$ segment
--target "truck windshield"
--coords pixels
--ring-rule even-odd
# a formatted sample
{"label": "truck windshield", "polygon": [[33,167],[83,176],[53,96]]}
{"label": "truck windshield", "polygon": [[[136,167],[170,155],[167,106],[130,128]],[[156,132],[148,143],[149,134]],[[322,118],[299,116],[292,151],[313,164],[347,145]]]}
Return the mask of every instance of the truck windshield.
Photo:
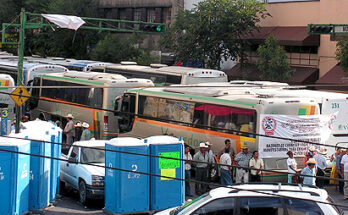
{"label": "truck windshield", "polygon": [[104,163],[105,161],[105,152],[103,148],[97,149],[86,148],[82,148],[81,151],[81,163]]}

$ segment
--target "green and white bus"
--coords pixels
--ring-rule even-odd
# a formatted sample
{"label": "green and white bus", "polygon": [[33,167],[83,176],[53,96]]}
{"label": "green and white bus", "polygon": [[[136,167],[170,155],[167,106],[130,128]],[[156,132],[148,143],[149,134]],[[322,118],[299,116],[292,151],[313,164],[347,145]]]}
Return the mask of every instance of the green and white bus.
{"label": "green and white bus", "polygon": [[117,119],[112,111],[107,110],[114,110],[116,97],[121,95],[128,89],[132,88],[153,86],[153,81],[144,79],[128,79],[120,75],[103,73],[87,72],[70,71],[63,73],[55,73],[39,75],[34,79],[34,86],[39,86],[43,88],[33,88],[32,93],[33,98],[30,102],[31,114],[31,118],[39,118],[47,120],[64,120],[66,115],[71,114],[74,116],[74,120],[83,121],[89,123],[92,133],[96,139],[110,139],[118,136],[118,130]]}
{"label": "green and white bus", "polygon": [[[129,136],[141,138],[153,135],[170,134],[179,137],[183,137],[184,142],[197,149],[200,142],[209,141],[212,145],[212,150],[217,155],[224,147],[224,139],[230,139],[235,152],[237,153],[241,151],[241,146],[247,145],[250,151],[258,150],[259,142],[259,136],[253,135],[259,133],[261,114],[298,115],[303,114],[303,109],[308,107],[307,115],[315,115],[319,114],[319,106],[313,99],[307,98],[279,97],[275,95],[257,94],[250,94],[247,87],[182,87],[172,87],[135,89],[129,90],[124,94],[123,98],[119,98],[122,102],[121,110],[118,115],[119,119],[120,132],[124,132],[119,136]],[[266,169],[280,169],[288,171],[284,157],[286,152],[282,152],[282,156],[271,158],[264,158]],[[264,171],[264,177],[279,177],[281,175]],[[299,164],[303,158],[299,158]]]}

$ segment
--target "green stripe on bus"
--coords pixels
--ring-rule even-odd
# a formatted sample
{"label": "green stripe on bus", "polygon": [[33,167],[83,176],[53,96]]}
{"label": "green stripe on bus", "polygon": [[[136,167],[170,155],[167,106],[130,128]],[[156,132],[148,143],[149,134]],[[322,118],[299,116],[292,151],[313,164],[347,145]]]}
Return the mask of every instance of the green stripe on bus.
{"label": "green stripe on bus", "polygon": [[104,85],[104,83],[94,81],[84,80],[73,78],[65,77],[61,77],[46,75],[38,75],[38,77],[49,78],[54,79],[65,80],[70,81],[83,83],[87,84],[100,85]]}
{"label": "green stripe on bus", "polygon": [[254,103],[244,102],[238,101],[234,101],[222,99],[208,97],[191,95],[182,94],[176,93],[162,92],[152,91],[140,89],[133,89],[135,90],[130,90],[127,92],[136,92],[134,93],[140,92],[149,93],[157,95],[175,96],[185,98],[190,98],[199,99],[216,102],[222,102],[232,104],[236,104],[248,106],[255,106],[258,104]]}

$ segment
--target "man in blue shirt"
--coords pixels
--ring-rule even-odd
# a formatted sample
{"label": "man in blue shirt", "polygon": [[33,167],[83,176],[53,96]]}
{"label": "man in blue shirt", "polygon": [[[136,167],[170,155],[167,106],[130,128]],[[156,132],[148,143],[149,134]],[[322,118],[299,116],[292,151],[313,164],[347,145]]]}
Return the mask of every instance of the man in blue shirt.
{"label": "man in blue shirt", "polygon": [[310,158],[307,162],[307,166],[301,171],[301,176],[304,178],[303,183],[305,185],[315,185],[315,177],[316,175],[315,166],[317,163],[314,158]]}

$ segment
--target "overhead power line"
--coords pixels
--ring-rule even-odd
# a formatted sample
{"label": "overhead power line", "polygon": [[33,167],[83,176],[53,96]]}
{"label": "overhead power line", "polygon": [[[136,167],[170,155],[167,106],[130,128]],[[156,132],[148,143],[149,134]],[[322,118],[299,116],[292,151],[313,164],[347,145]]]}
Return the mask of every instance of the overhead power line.
{"label": "overhead power line", "polygon": [[[324,204],[335,206],[337,207],[348,208],[348,205],[344,205],[332,203],[331,202],[312,200],[314,199],[308,199],[296,197],[291,197],[284,195],[276,194],[272,192],[261,191],[253,189],[245,189],[239,188],[235,186],[225,186],[218,184],[214,183],[210,183],[193,180],[192,179],[190,180],[173,177],[159,175],[146,172],[144,172],[129,170],[125,169],[105,166],[89,163],[79,163],[81,164],[108,169],[125,172],[131,173],[135,173],[154,177],[159,177],[164,178],[181,181],[192,181],[196,183],[199,183],[208,185],[212,185],[218,187],[225,187],[233,189],[240,191],[245,191],[258,193],[270,196],[273,196],[283,198],[297,199],[300,200]],[[40,155],[29,153],[4,149],[0,148],[0,151],[11,153],[20,154],[31,156],[39,157],[41,158],[52,159],[67,162],[67,160],[62,159],[49,156]],[[78,164],[78,162],[68,161],[72,163]]]}

